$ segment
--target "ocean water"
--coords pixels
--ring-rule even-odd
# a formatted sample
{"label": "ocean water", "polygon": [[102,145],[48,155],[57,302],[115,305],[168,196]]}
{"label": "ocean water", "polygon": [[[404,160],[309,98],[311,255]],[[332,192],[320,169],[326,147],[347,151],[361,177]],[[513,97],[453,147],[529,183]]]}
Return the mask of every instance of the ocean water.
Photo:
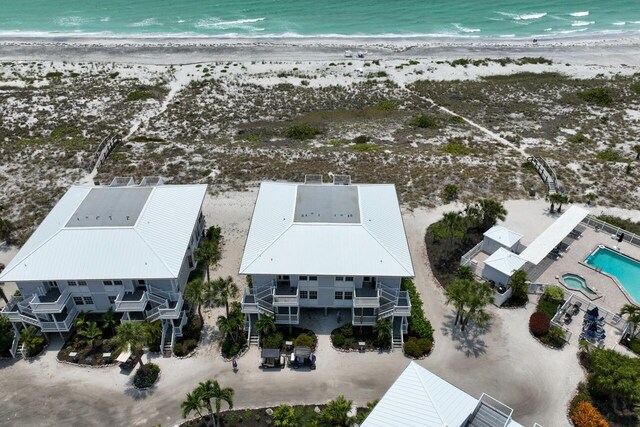
{"label": "ocean water", "polygon": [[527,38],[566,37],[599,34],[611,35],[640,32],[640,0],[527,0],[500,1],[490,0],[239,0],[0,0],[0,35],[47,36],[63,35],[116,37],[120,36],[175,37],[213,36],[220,37],[363,37],[414,37]]}

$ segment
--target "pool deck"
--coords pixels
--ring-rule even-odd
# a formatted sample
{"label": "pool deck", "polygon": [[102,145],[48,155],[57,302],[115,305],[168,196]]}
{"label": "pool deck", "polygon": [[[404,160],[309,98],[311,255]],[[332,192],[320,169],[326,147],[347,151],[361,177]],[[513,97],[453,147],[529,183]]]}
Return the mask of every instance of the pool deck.
{"label": "pool deck", "polygon": [[[621,290],[615,280],[605,274],[597,272],[583,263],[588,254],[601,244],[611,248],[616,245],[620,245],[620,252],[636,259],[640,259],[640,248],[625,242],[620,244],[608,234],[596,231],[588,226],[580,239],[574,240],[567,252],[562,252],[562,257],[554,261],[547,259],[549,265],[535,281],[539,283],[558,284],[563,274],[571,273],[579,275],[585,279],[588,287],[597,292],[600,298],[593,300],[593,296],[586,297],[600,306],[614,312],[618,312],[623,305],[630,303],[639,304]],[[576,290],[579,295],[586,296]],[[568,288],[571,292],[575,289]]]}

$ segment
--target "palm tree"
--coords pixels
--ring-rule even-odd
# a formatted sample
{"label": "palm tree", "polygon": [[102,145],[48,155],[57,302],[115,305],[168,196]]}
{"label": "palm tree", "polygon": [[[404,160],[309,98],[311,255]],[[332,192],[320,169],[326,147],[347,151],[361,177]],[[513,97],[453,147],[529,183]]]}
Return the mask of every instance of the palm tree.
{"label": "palm tree", "polygon": [[489,285],[482,283],[478,283],[472,280],[462,279],[457,279],[445,288],[446,303],[452,305],[456,308],[456,317],[454,325],[460,324],[463,332],[470,319],[481,325],[489,319],[489,315],[484,308],[493,300],[493,291]]}
{"label": "palm tree", "polygon": [[627,315],[627,320],[632,327],[630,335],[633,339],[636,336],[638,327],[640,324],[640,307],[631,304],[625,304],[622,308],[619,315]]}
{"label": "palm tree", "polygon": [[392,335],[391,333],[392,329],[392,322],[387,318],[382,319],[378,319],[372,328],[378,342],[382,345],[390,343]]}
{"label": "palm tree", "polygon": [[276,332],[277,328],[275,322],[275,315],[262,315],[258,320],[255,325],[256,330],[260,335],[267,336],[272,334]]}
{"label": "palm tree", "polygon": [[233,341],[233,342],[237,342],[240,332],[243,326],[244,320],[243,316],[241,312],[232,312],[229,317],[223,316],[219,316],[216,324],[221,332],[225,335],[229,335]]}
{"label": "palm tree", "polygon": [[350,425],[353,420],[348,415],[352,405],[352,401],[346,399],[342,394],[334,400],[330,401],[320,414],[320,419],[323,424],[339,427],[346,427]]}
{"label": "palm tree", "polygon": [[640,144],[637,144],[632,147],[632,148],[635,153],[636,153],[636,157],[635,159],[636,161],[640,161]]}
{"label": "palm tree", "polygon": [[218,262],[220,258],[219,242],[220,234],[220,227],[210,227],[207,231],[206,239],[202,241],[199,247],[195,251],[195,255],[197,262],[205,265],[206,277],[207,283],[210,279],[210,265]]}
{"label": "palm tree", "polygon": [[86,319],[87,312],[80,312],[74,321],[74,326],[76,330],[80,330],[86,327],[87,323],[88,323]]}
{"label": "palm tree", "polygon": [[[222,388],[216,380],[208,380],[205,382],[200,382],[198,386],[193,392],[198,395],[209,412],[213,421],[214,426],[217,426],[219,422],[219,415],[222,402],[225,401],[231,410],[233,407],[233,389],[229,388]],[[215,413],[214,413],[211,402],[214,401],[215,407]]]}
{"label": "palm tree", "polygon": [[201,419],[203,416],[200,410],[204,409],[203,403],[201,397],[195,392],[187,393],[186,398],[181,404],[183,418],[185,418],[192,412],[196,412]]}
{"label": "palm tree", "polygon": [[470,286],[469,283],[473,284],[473,280],[459,278],[445,288],[446,304],[453,305],[456,310],[456,316],[454,324],[455,326],[463,317],[467,300],[467,287]]}
{"label": "palm tree", "polygon": [[560,194],[557,196],[559,196],[557,200],[559,205],[558,208],[558,213],[561,213],[562,211],[562,205],[571,202],[568,196],[564,194]]}
{"label": "palm tree", "polygon": [[448,212],[443,215],[442,222],[445,228],[449,241],[450,246],[452,246],[454,237],[459,236],[463,233],[462,229],[465,223],[465,219],[460,212]]}
{"label": "palm tree", "polygon": [[93,348],[96,340],[102,336],[103,332],[98,326],[95,320],[87,323],[85,327],[77,332],[77,334],[85,338],[88,346]]}
{"label": "palm tree", "polygon": [[596,193],[590,192],[584,196],[589,206],[591,206],[594,201],[598,198],[598,195]]}
{"label": "palm tree", "polygon": [[226,278],[219,278],[212,283],[212,288],[214,289],[217,296],[218,303],[225,306],[226,312],[226,316],[229,317],[229,304],[231,300],[237,298],[239,293],[239,288],[233,281],[230,275]]}
{"label": "palm tree", "polygon": [[206,285],[202,280],[198,278],[193,280],[187,284],[184,291],[183,298],[190,303],[197,306],[197,309],[201,324],[204,324],[204,318],[201,309],[202,305],[206,302]]}
{"label": "palm tree", "polygon": [[487,230],[497,223],[498,220],[503,221],[506,219],[507,211],[504,207],[499,201],[492,199],[482,199],[477,202],[478,209],[481,215],[482,226],[483,230]]}
{"label": "palm tree", "polygon": [[[111,338],[110,343],[117,347],[120,351],[129,350],[133,352],[140,353],[145,346],[148,345],[149,339],[149,330],[148,326],[140,322],[125,322],[117,326],[115,336]],[[140,367],[144,366],[141,358],[139,359]]]}
{"label": "palm tree", "polygon": [[45,340],[42,336],[37,334],[37,329],[33,326],[30,325],[20,331],[20,339],[23,345],[26,349],[29,356],[35,354],[38,349],[42,346]]}
{"label": "palm tree", "polygon": [[552,193],[547,195],[545,199],[550,203],[550,212],[551,214],[555,213],[555,206],[556,204],[560,204],[560,201],[561,195],[557,193]]}
{"label": "palm tree", "polygon": [[116,315],[111,306],[103,316],[102,321],[103,321],[104,327],[109,329],[111,335],[115,334],[115,326],[118,324],[118,320]]}

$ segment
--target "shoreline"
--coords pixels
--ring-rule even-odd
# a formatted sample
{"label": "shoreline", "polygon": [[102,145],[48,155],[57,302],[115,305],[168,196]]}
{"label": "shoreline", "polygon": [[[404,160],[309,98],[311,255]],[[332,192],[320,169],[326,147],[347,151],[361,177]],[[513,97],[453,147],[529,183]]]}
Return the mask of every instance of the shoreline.
{"label": "shoreline", "polygon": [[[192,38],[101,38],[79,36],[73,37],[0,37],[0,60],[9,61],[33,60],[79,62],[117,62],[156,65],[176,65],[216,61],[280,61],[284,62],[342,60],[358,62],[376,59],[397,60],[428,58],[447,59],[467,58],[472,59],[491,57],[544,57],[558,62],[576,64],[591,64],[595,62],[636,66],[640,66],[640,36],[620,38],[612,36],[595,38],[591,36],[540,40],[534,45],[531,40],[452,38],[248,38],[218,38],[214,37]],[[356,58],[358,50],[367,50],[366,58]],[[345,50],[352,50],[353,57],[345,57]]]}

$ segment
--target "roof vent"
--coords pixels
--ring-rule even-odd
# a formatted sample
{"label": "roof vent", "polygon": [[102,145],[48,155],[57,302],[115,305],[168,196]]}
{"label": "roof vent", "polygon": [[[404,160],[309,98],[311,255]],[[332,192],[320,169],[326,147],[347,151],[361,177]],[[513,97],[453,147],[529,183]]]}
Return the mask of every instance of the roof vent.
{"label": "roof vent", "polygon": [[350,175],[334,175],[333,178],[333,184],[336,185],[349,185],[351,184],[351,180]]}
{"label": "roof vent", "polygon": [[143,177],[139,185],[140,186],[154,186],[163,185],[164,183],[163,179],[159,176],[146,176],[144,177]]}
{"label": "roof vent", "polygon": [[305,174],[305,177],[304,184],[322,184],[323,182],[322,174]]}
{"label": "roof vent", "polygon": [[118,187],[131,186],[135,185],[135,180],[131,177],[114,177],[110,185],[110,187]]}

